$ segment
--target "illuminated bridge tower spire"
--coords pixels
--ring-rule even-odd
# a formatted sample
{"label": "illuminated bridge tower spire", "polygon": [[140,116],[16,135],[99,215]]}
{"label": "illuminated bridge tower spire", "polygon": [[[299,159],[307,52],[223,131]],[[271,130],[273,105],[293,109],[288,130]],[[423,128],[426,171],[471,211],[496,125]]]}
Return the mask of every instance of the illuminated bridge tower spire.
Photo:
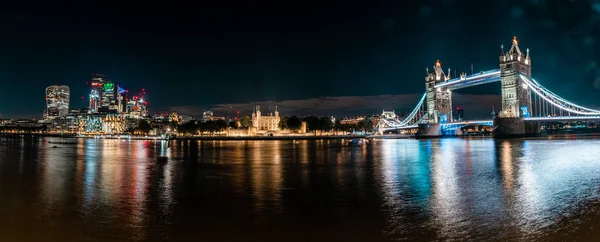
{"label": "illuminated bridge tower spire", "polygon": [[502,50],[500,57],[500,71],[502,95],[502,107],[500,117],[509,118],[524,118],[529,117],[531,110],[531,91],[522,79],[518,78],[520,74],[531,78],[531,62],[528,48],[526,56],[522,53],[518,45],[518,42],[515,35],[512,41],[512,46],[508,52],[506,53]]}
{"label": "illuminated bridge tower spire", "polygon": [[438,59],[434,66],[433,72],[430,73],[428,69],[427,70],[425,79],[426,85],[426,98],[427,114],[429,119],[429,123],[446,123],[452,121],[452,95],[450,90],[443,87],[439,88],[435,88],[435,85],[439,83],[444,82],[450,79],[450,70],[448,70],[448,74],[446,75],[443,70],[440,62]]}

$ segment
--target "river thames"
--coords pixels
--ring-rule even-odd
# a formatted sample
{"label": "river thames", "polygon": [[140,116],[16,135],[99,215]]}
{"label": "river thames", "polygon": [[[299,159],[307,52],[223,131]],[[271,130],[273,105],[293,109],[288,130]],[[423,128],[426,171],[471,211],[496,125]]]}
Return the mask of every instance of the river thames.
{"label": "river thames", "polygon": [[0,137],[0,241],[308,241],[501,240],[550,241],[559,240],[598,240],[600,232],[600,137],[585,137],[500,140],[488,139],[375,140],[364,144],[349,144],[345,141],[172,141],[170,148],[165,141],[138,141],[23,137],[19,138]]}

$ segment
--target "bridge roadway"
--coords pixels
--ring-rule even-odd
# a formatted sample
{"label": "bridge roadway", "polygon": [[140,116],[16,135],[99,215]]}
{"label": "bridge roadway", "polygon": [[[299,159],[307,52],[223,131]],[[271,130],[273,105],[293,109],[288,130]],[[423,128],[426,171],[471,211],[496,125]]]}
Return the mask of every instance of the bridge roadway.
{"label": "bridge roadway", "polygon": [[437,88],[445,87],[451,90],[454,90],[473,86],[496,82],[500,81],[500,71],[498,68],[493,70],[483,71],[479,73],[468,75],[464,78],[461,77],[448,80],[449,81],[439,83],[434,87]]}
{"label": "bridge roadway", "polygon": [[[492,126],[493,124],[493,120],[474,120],[472,121],[466,121],[447,123],[441,124],[442,129],[443,128],[449,128],[454,126],[459,127],[463,127],[467,125],[468,124],[477,124],[481,125]],[[406,130],[419,128],[418,127],[417,123],[413,125],[406,126],[394,128],[384,128],[383,130],[384,132],[388,132],[394,130]]]}
{"label": "bridge roadway", "polygon": [[[600,120],[600,115],[598,116],[564,116],[544,117],[540,117],[524,118],[525,121],[555,122],[564,121],[571,121],[594,120]],[[449,129],[463,127],[470,124],[475,124],[487,126],[493,126],[493,120],[474,120],[470,121],[466,121],[447,123],[441,124],[441,129]],[[412,125],[394,128],[387,128],[383,129],[384,132],[388,132],[394,130],[404,130],[415,129],[419,126],[415,124],[416,125]]]}

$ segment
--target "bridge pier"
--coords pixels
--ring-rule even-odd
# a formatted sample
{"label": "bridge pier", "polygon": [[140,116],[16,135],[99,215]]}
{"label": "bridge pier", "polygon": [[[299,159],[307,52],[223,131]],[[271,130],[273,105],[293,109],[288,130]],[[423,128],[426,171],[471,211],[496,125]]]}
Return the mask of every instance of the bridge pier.
{"label": "bridge pier", "polygon": [[442,131],[441,124],[429,123],[431,124],[419,124],[417,132],[415,136],[417,138],[430,138],[441,137],[443,136]]}
{"label": "bridge pier", "polygon": [[537,136],[541,135],[541,127],[540,122],[534,121],[527,121],[522,118],[494,118],[494,130],[493,134],[495,138],[513,138],[526,137]]}

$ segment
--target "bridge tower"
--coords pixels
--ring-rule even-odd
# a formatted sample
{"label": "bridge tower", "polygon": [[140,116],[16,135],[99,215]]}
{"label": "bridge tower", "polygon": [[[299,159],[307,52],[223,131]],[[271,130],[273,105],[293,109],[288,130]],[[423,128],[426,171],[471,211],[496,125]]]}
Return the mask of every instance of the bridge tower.
{"label": "bridge tower", "polygon": [[500,66],[500,70],[502,94],[502,108],[500,113],[500,117],[505,118],[526,118],[530,116],[532,103],[531,100],[531,91],[525,83],[519,78],[519,74],[529,77],[531,76],[531,62],[528,48],[526,55],[522,53],[518,45],[518,42],[515,35],[512,41],[512,46],[508,52],[504,54],[504,49],[501,45]]}
{"label": "bridge tower", "polygon": [[539,123],[531,122],[526,122],[524,118],[530,117],[532,104],[531,95],[531,89],[518,75],[523,75],[529,77],[531,76],[531,61],[528,48],[526,54],[522,53],[518,45],[516,37],[512,40],[512,46],[508,52],[504,53],[503,47],[499,58],[500,62],[500,74],[502,93],[502,108],[499,115],[494,120],[494,137],[520,137],[524,135],[537,135],[541,132]]}
{"label": "bridge tower", "polygon": [[447,76],[442,69],[441,62],[437,60],[431,73],[430,73],[428,68],[426,71],[426,75],[425,79],[426,85],[426,102],[428,119],[429,123],[443,123],[452,122],[452,94],[450,90],[446,88],[435,88],[436,83],[444,82],[450,79],[450,70],[449,68]]}

